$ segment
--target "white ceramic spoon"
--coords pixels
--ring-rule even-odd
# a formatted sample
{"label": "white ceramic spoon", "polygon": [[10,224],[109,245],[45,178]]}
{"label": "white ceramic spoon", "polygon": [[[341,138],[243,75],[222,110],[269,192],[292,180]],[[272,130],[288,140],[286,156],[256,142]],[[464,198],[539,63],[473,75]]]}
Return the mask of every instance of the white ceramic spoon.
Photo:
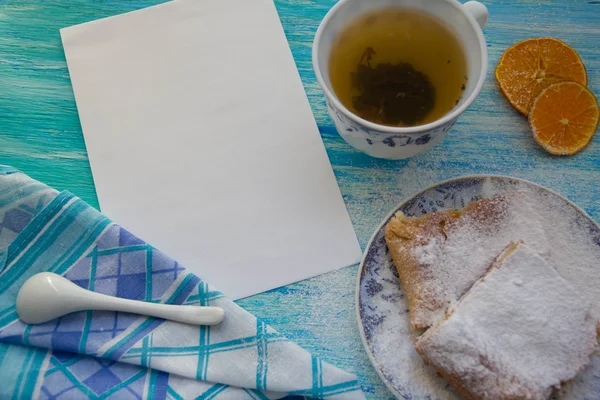
{"label": "white ceramic spoon", "polygon": [[80,287],[59,275],[47,272],[43,272],[33,276],[24,283],[17,296],[16,309],[20,319],[24,322],[30,324],[37,324],[46,322],[69,313],[86,310],[103,310],[127,312],[161,318],[196,325],[217,325],[224,319],[224,309],[217,307],[212,307],[181,305],[166,305],[118,298],[89,291]]}

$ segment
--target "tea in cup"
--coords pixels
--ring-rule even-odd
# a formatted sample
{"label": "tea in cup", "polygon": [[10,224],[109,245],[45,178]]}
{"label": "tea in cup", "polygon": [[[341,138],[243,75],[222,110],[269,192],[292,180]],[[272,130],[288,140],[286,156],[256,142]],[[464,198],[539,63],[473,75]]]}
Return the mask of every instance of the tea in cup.
{"label": "tea in cup", "polygon": [[459,116],[477,97],[484,82],[487,71],[487,48],[481,29],[487,19],[487,9],[482,4],[472,1],[462,5],[455,0],[342,0],[327,13],[317,32],[313,48],[313,64],[317,78],[325,94],[330,114],[340,135],[352,146],[372,156],[391,159],[406,158],[425,151],[440,142]]}

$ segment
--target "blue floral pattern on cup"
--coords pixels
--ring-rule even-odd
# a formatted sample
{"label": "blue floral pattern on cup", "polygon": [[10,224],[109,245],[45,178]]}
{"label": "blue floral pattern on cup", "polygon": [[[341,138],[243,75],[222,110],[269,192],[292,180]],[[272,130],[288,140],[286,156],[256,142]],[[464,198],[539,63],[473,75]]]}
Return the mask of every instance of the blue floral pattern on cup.
{"label": "blue floral pattern on cup", "polygon": [[329,113],[332,118],[338,132],[347,143],[356,148],[374,157],[390,159],[401,159],[410,157],[428,150],[441,141],[457,120],[455,119],[450,121],[441,127],[418,134],[390,134],[369,129],[351,120],[345,116],[337,109],[328,102],[327,104]]}

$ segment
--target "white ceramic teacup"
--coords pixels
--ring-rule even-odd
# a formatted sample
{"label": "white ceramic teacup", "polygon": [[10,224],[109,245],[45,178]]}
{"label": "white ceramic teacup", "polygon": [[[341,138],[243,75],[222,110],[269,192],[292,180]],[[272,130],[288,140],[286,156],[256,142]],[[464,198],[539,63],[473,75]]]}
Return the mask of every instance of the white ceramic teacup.
{"label": "white ceramic teacup", "polygon": [[[479,94],[486,78],[488,58],[486,44],[482,29],[487,21],[488,13],[485,6],[475,1],[469,1],[463,5],[455,0],[340,0],[327,14],[317,30],[312,51],[313,65],[317,79],[325,94],[328,108],[337,130],[347,143],[371,156],[388,159],[404,159],[426,151],[442,141],[447,132],[454,124],[459,116],[466,110]],[[331,86],[328,68],[330,52],[337,36],[349,22],[366,13],[386,7],[403,7],[421,11],[435,17],[453,31],[463,46],[467,62],[468,78],[464,94],[456,106],[448,113],[436,121],[422,125],[410,127],[391,127],[370,122],[352,113],[337,98]]]}

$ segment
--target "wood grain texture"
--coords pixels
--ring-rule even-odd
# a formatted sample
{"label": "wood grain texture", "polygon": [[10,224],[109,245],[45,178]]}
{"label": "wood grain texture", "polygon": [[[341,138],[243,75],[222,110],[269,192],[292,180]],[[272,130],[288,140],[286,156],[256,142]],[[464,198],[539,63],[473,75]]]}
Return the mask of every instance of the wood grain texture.
{"label": "wood grain texture", "polygon": [[[351,148],[337,135],[325,108],[323,95],[314,78],[310,56],[313,36],[320,21],[335,0],[276,0],[276,5],[346,203],[363,248],[382,218],[402,199],[441,180],[462,175],[488,173],[511,175],[531,180],[555,190],[576,202],[596,220],[600,220],[600,138],[595,138],[589,146],[579,154],[568,158],[549,156],[535,144],[528,130],[526,120],[510,107],[500,94],[492,72],[501,54],[509,45],[529,37],[550,36],[562,39],[577,50],[587,67],[590,88],[598,96],[600,92],[600,1],[566,0],[518,0],[484,1],[491,14],[485,30],[490,57],[488,78],[480,97],[460,119],[443,143],[428,153],[403,161],[388,161],[371,158]],[[0,163],[13,165],[32,176],[57,188],[69,190],[93,205],[98,205],[59,34],[60,28],[157,4],[161,0],[0,0]],[[393,398],[370,365],[361,343],[355,319],[354,301],[357,266],[342,270],[242,300],[239,304],[261,317],[298,343],[329,361],[358,375],[368,398],[377,399]]]}

